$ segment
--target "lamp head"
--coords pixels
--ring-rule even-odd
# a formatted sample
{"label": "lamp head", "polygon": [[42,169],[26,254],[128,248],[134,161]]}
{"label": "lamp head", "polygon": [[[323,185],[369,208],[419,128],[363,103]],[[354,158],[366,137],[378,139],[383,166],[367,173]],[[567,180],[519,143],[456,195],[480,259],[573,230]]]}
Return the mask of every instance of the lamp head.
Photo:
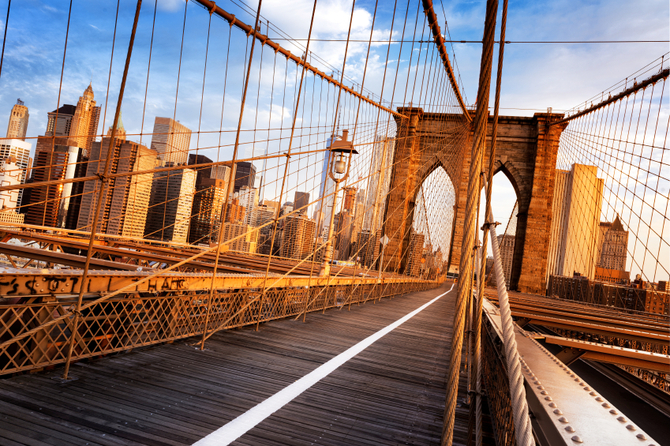
{"label": "lamp head", "polygon": [[341,139],[335,139],[331,144],[329,148],[328,148],[331,152],[338,153],[359,154],[354,148],[353,143],[347,139],[348,137],[348,130],[343,130]]}
{"label": "lamp head", "polygon": [[344,174],[346,170],[347,164],[344,160],[342,152],[338,153],[338,157],[334,163],[334,169],[335,173],[340,174]]}

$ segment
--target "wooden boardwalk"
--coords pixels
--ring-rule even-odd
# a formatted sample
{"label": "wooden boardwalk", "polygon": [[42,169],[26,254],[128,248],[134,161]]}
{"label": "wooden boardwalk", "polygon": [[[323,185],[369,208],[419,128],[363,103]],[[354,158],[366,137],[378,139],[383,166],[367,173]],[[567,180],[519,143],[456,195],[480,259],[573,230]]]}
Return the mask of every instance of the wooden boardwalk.
{"label": "wooden boardwalk", "polygon": [[[451,285],[446,283],[443,288],[411,294],[380,302],[308,315],[306,321],[282,320],[262,325],[259,332],[249,328],[220,332],[207,342],[205,352],[193,347],[194,340],[150,348],[73,365],[71,373],[75,380],[60,382],[61,369],[0,380],[0,445],[188,445],[196,442],[357,343],[448,290]],[[447,371],[455,294],[455,289],[344,364],[232,443],[236,445],[439,445],[445,395],[445,376]],[[458,409],[456,444],[464,443],[467,426],[467,411]]]}

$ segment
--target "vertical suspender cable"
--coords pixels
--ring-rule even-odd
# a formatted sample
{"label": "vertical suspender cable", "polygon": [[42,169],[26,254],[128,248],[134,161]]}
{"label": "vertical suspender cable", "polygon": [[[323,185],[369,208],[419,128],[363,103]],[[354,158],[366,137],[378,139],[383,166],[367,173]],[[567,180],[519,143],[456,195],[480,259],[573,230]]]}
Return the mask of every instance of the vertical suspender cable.
{"label": "vertical suspender cable", "polygon": [[8,23],[9,16],[11,5],[11,0],[8,1],[6,20],[4,26],[5,27],[3,40],[2,51],[0,55],[0,75],[1,77],[3,63],[4,59],[4,55],[6,42]]}
{"label": "vertical suspender cable", "polygon": [[477,101],[477,108],[474,123],[474,137],[471,151],[469,177],[461,256],[459,269],[460,273],[458,293],[454,318],[449,369],[447,385],[447,395],[442,440],[441,444],[451,446],[453,442],[454,425],[460,370],[465,318],[468,295],[471,291],[470,283],[473,272],[472,258],[471,253],[474,246],[475,220],[479,199],[481,165],[486,142],[486,129],[488,118],[488,108],[495,26],[498,0],[488,0],[484,33],[483,45]]}
{"label": "vertical suspender cable", "polygon": [[[224,231],[227,208],[228,198],[231,194],[235,180],[236,166],[241,129],[250,75],[253,59],[253,54],[256,40],[254,37],[252,41],[241,101],[240,110],[233,152],[232,163],[232,167],[226,195],[226,204],[222,207],[219,231],[218,231],[216,251],[209,291],[207,312],[204,325],[200,348],[204,350],[204,345],[205,341],[208,337],[208,330],[209,314],[211,310],[214,293],[215,282],[221,251],[222,236]],[[254,30],[258,29],[262,0],[259,0],[258,5]]]}
{"label": "vertical suspender cable", "polygon": [[[475,371],[472,377],[471,387],[475,393],[475,404],[470,406],[470,420],[474,417],[476,437],[476,446],[482,446],[482,415],[481,382],[482,375],[481,362],[481,336],[483,292],[485,282],[486,266],[486,254],[489,232],[484,230],[481,251],[481,263],[478,275],[478,282],[476,307],[473,327],[474,341],[473,366]],[[493,176],[495,159],[499,110],[504,50],[507,10],[508,0],[504,0],[503,3],[499,44],[498,67],[497,72],[494,111],[492,130],[491,145],[489,153],[489,162],[487,174],[487,182],[490,186],[486,188],[486,204],[485,223],[492,223],[492,217],[487,213],[490,208]],[[472,425],[470,423],[468,439],[471,437]]]}
{"label": "vertical suspender cable", "polygon": [[90,263],[93,252],[93,245],[95,240],[96,230],[100,214],[101,205],[106,189],[109,180],[108,175],[112,157],[113,149],[116,144],[116,133],[129,67],[132,54],[137,26],[141,8],[142,0],[138,0],[136,8],[133,26],[131,33],[126,60],[115,113],[114,121],[110,138],[109,145],[100,187],[97,199],[95,212],[90,235],[86,259],[84,269],[82,275],[76,309],[74,312],[74,320],[72,326],[70,344],[68,350],[66,364],[63,376],[63,379],[67,379],[73,350],[77,336],[79,320],[81,316],[81,309],[86,280],[88,275]]}

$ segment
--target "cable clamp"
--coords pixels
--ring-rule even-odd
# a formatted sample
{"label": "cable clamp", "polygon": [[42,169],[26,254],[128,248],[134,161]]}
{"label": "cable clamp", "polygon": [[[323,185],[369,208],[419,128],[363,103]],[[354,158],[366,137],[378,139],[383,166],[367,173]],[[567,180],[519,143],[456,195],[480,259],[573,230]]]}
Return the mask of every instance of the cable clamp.
{"label": "cable clamp", "polygon": [[213,0],[212,3],[212,4],[210,8],[209,7],[209,12],[210,16],[213,14],[216,8],[216,4]]}
{"label": "cable clamp", "polygon": [[83,316],[81,311],[80,311],[75,308],[71,308],[69,311],[74,315],[81,317]]}
{"label": "cable clamp", "polygon": [[100,180],[104,182],[106,178],[104,175],[98,172],[97,171],[96,175]]}
{"label": "cable clamp", "polygon": [[494,228],[502,224],[499,222],[485,222],[481,228],[482,231],[489,229],[492,225]]}

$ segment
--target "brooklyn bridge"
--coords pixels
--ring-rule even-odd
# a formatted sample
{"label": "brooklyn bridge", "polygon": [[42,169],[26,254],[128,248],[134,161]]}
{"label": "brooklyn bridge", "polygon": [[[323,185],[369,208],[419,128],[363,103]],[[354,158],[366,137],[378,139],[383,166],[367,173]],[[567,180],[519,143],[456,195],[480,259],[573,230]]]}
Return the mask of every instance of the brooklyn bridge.
{"label": "brooklyn bridge", "polygon": [[4,19],[0,74],[0,101],[9,117],[0,157],[0,445],[492,445],[661,445],[670,442],[670,201],[668,10],[667,2],[521,5],[489,0],[478,5],[427,0],[292,1],[126,0],[91,2],[8,2],[0,2]]}

